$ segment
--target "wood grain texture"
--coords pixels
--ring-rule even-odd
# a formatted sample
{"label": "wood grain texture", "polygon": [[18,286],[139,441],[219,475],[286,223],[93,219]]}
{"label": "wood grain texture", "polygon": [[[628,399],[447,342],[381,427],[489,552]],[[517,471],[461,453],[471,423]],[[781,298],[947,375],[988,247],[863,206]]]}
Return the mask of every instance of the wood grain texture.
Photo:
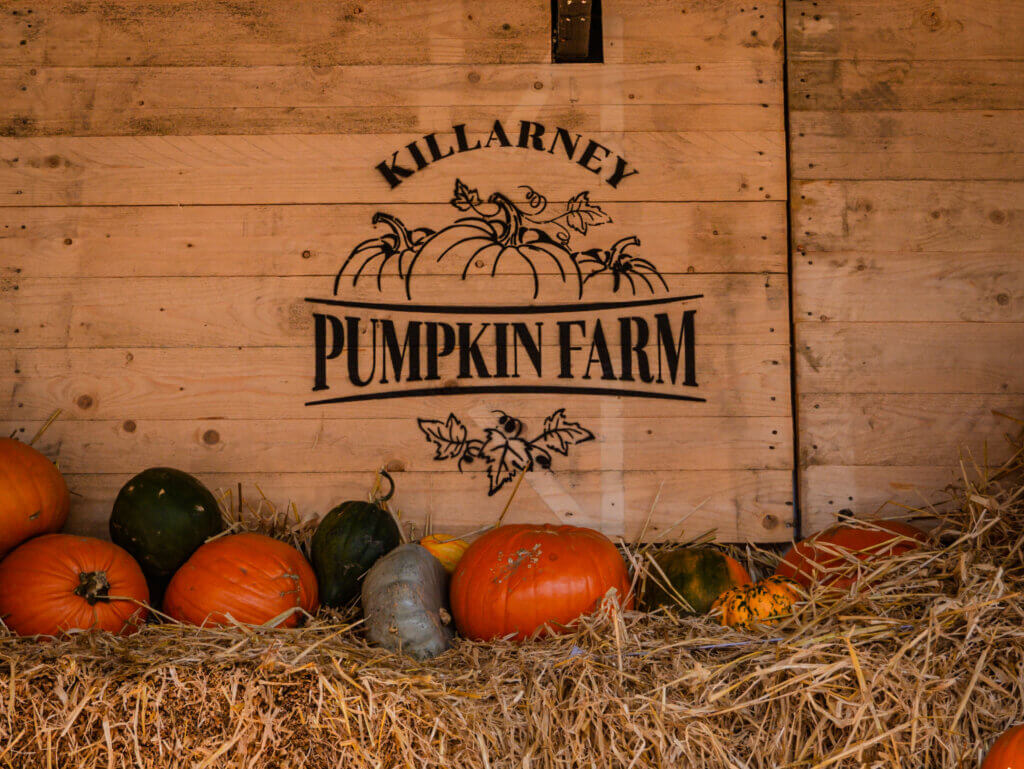
{"label": "wood grain texture", "polygon": [[[501,64],[550,61],[550,4],[544,0],[528,0],[518,3],[418,0],[403,2],[399,16],[392,2],[362,0],[333,3],[322,0],[254,0],[244,3],[197,0],[140,4],[126,0],[77,2],[15,0],[5,6],[11,16],[0,30],[0,64],[48,64],[62,66],[223,66],[380,64],[384,63]],[[782,34],[782,4],[777,0],[761,0],[755,8],[728,0],[697,0],[681,6],[671,0],[604,0],[605,60],[645,63],[688,61],[778,61]]]}
{"label": "wood grain texture", "polygon": [[[0,346],[14,348],[167,347],[194,346],[203,347],[296,346],[312,352],[313,311],[304,296],[331,297],[331,280],[297,277],[262,276],[218,278],[157,278],[5,279],[0,285]],[[705,344],[775,344],[786,337],[787,284],[784,278],[776,275],[669,275],[665,279],[678,295],[704,294],[706,298],[697,301],[700,341]],[[462,281],[455,275],[424,278],[421,302],[439,304],[470,304],[479,300],[480,292],[493,291],[494,281],[488,276]],[[350,299],[378,299],[375,284],[364,282],[345,296]],[[377,317],[390,317],[393,313],[380,312]]]}
{"label": "wood grain texture", "polygon": [[1013,57],[1024,59],[1019,33],[1024,21],[1024,7],[999,0],[973,0],[967,3],[954,0],[909,0],[895,4],[874,0],[841,0],[824,4],[815,0],[792,0],[788,8],[787,21],[789,52],[793,59],[887,60],[944,61],[951,59],[998,60]]}
{"label": "wood grain texture", "polygon": [[928,181],[876,181],[798,181],[793,188],[793,246],[799,252],[922,252],[1015,254],[1024,240],[1024,182]]}
{"label": "wood grain texture", "polygon": [[[126,473],[139,467],[156,466],[169,456],[195,455],[191,461],[211,472],[237,473],[252,472],[281,473],[300,468],[305,472],[331,472],[342,466],[347,471],[372,473],[383,466],[396,465],[406,471],[458,475],[457,464],[435,461],[433,449],[413,419],[388,417],[364,418],[357,408],[338,408],[334,418],[205,420],[179,419],[133,420],[133,429],[126,430],[121,420],[91,420],[52,425],[37,445],[68,473]],[[670,417],[651,412],[647,417],[591,417],[584,424],[597,434],[595,440],[574,447],[568,456],[555,458],[553,466],[559,476],[563,472],[674,470],[786,469],[790,464],[789,420],[784,417]],[[601,463],[608,436],[621,436],[622,467],[605,469]],[[0,434],[9,435],[15,428],[34,435],[42,423],[0,423]],[[462,472],[477,475],[486,493],[485,465],[481,460],[463,468]],[[524,421],[524,435],[538,432],[547,413]],[[437,403],[437,417],[446,418],[449,408]],[[466,417],[473,434],[483,434],[483,430]],[[566,409],[570,420],[578,416],[572,404]],[[427,417],[431,407],[421,403],[421,413]]]}
{"label": "wood grain texture", "polygon": [[[450,199],[454,177],[475,187],[483,185],[510,193],[526,183],[553,199],[565,199],[590,188],[596,200],[704,201],[785,199],[784,135],[780,132],[721,132],[598,134],[591,137],[627,160],[633,168],[643,168],[643,185],[634,176],[615,188],[601,181],[614,171],[615,156],[604,157],[603,173],[596,175],[564,157],[530,149],[495,146],[457,154],[437,163],[445,172],[423,173],[392,190],[375,167],[421,135],[362,135],[203,136],[32,138],[0,138],[0,205],[60,205],[342,203],[435,202]],[[488,139],[486,125],[480,138]]]}
{"label": "wood grain texture", "polygon": [[962,451],[984,466],[985,460],[1000,463],[1009,455],[1010,447],[1004,435],[1019,433],[1020,421],[1024,416],[1024,402],[1019,394],[999,395],[984,393],[934,395],[901,393],[892,396],[875,394],[802,392],[801,397],[801,465],[923,465],[956,467]]}
{"label": "wood grain texture", "polygon": [[794,346],[800,451],[799,486],[805,532],[828,526],[841,508],[889,514],[943,500],[942,487],[959,476],[962,450],[980,463],[1001,458],[1007,450],[1003,432],[1015,432],[1020,424],[992,412],[1001,411],[1019,419],[1024,375],[1024,359],[1019,355],[1024,317],[1024,198],[1021,133],[1024,100],[1024,48],[1017,33],[1024,8],[991,0],[967,3],[937,0],[893,4],[870,0],[841,0],[833,3],[793,0],[787,11],[791,145]]}
{"label": "wood grain texture", "polygon": [[810,393],[891,393],[1024,394],[1024,365],[1020,351],[1024,349],[1024,324],[919,322],[911,323],[867,322],[799,323],[799,345],[796,350],[796,370],[803,389]]}
{"label": "wood grain texture", "polygon": [[453,123],[486,124],[499,117],[505,120],[529,119],[577,130],[605,131],[780,130],[783,85],[776,65],[745,60],[685,65],[658,64],[550,65],[396,65],[333,67],[263,66],[245,67],[0,67],[0,135],[124,135],[257,134],[261,133],[396,134],[450,130]]}
{"label": "wood grain texture", "polygon": [[805,61],[790,59],[790,109],[794,112],[805,110],[862,111],[914,110],[940,112],[947,110],[1019,110],[1023,107],[1021,93],[1024,82],[1024,62],[1018,59],[983,61],[962,60],[957,56],[947,59],[921,61],[912,59],[889,61],[864,58]]}
{"label": "wood grain texture", "polygon": [[813,251],[799,255],[800,289],[794,300],[794,314],[798,321],[932,322],[939,323],[962,321],[985,323],[1019,323],[1024,320],[1024,271],[1021,266],[1024,256],[1021,252],[985,253],[931,252],[920,253],[842,252]]}
{"label": "wood grain texture", "polygon": [[[650,513],[649,538],[695,536],[714,529],[722,539],[789,540],[793,513],[782,2],[603,0],[603,64],[552,65],[549,2],[379,2],[160,0],[141,4],[122,0],[13,0],[0,27],[0,395],[4,430],[33,431],[58,407],[63,415],[40,444],[66,471],[75,494],[71,530],[104,534],[113,497],[130,475],[148,465],[173,465],[196,473],[212,487],[244,485],[251,500],[257,485],[279,503],[294,501],[303,515],[322,513],[344,498],[364,498],[374,471],[385,464],[399,476],[398,505],[406,519],[461,533],[495,520],[508,491],[489,497],[486,473],[439,461],[416,420],[457,414],[479,434],[504,410],[533,430],[560,407],[596,435],[553,460],[554,473],[529,472],[507,520],[577,523],[635,537]],[[384,211],[415,227],[440,229],[467,211],[450,206],[456,178],[486,197],[497,191],[524,205],[530,187],[561,208],[584,192],[611,220],[595,232],[574,229],[572,255],[636,237],[636,255],[652,260],[675,295],[696,294],[695,348],[698,402],[540,393],[474,394],[310,406],[314,373],[312,297],[331,297],[335,275],[357,243],[386,234],[371,218]],[[518,145],[519,120],[542,123],[600,143],[611,153],[587,168],[563,153],[495,146],[434,161],[393,189],[375,166],[434,132],[445,150],[457,123],[485,142],[496,118]],[[495,284],[482,265],[424,260],[411,283],[417,304],[518,305],[515,281],[532,281],[522,264]],[[341,285],[345,300],[408,302],[400,279]],[[618,301],[635,298],[606,275],[587,285],[587,301]],[[460,373],[452,356],[439,365],[440,385],[452,389]],[[639,175],[609,184],[617,154]],[[551,385],[549,378],[523,373],[517,385]],[[683,383],[653,382],[650,388],[677,395]],[[540,344],[545,355],[558,347],[553,328]],[[617,344],[621,328],[611,318],[607,339]],[[545,288],[556,273],[539,265]]]}
{"label": "wood grain texture", "polygon": [[[354,205],[251,206],[205,206],[0,208],[0,242],[5,256],[0,264],[0,277],[28,277],[319,276],[327,287],[355,243],[377,230],[370,221],[380,206]],[[690,273],[719,272],[786,272],[784,200],[747,203],[611,203],[603,206],[613,221],[600,229],[613,241],[642,230],[644,251],[658,262],[670,261],[676,271]],[[414,205],[388,204],[382,209],[406,221],[436,228],[450,222],[453,209],[446,203]]]}
{"label": "wood grain texture", "polygon": [[[423,403],[416,398],[348,407],[336,406],[305,407],[304,402],[312,397],[313,363],[311,351],[305,347],[264,348],[247,346],[240,350],[216,348],[0,349],[0,396],[10,405],[9,418],[26,421],[44,420],[57,409],[62,409],[61,420],[115,420],[162,419],[172,415],[177,419],[325,419],[356,413],[361,418],[400,418],[413,420],[422,415]],[[623,417],[649,418],[660,413],[726,417],[788,417],[789,344],[767,345],[696,345],[698,389],[709,397],[705,403],[685,403],[671,409],[663,403],[631,398],[619,401]],[[437,401],[439,411],[466,413],[474,407],[506,410],[525,417],[543,418],[551,412],[551,400],[527,396],[455,395]],[[572,411],[578,418],[602,415],[602,398],[573,398]],[[446,363],[439,371],[449,377],[455,365]]]}
{"label": "wood grain texture", "polygon": [[791,126],[807,159],[792,169],[793,177],[801,179],[921,179],[954,180],[966,179],[1019,180],[1024,176],[1024,110],[979,110],[936,113],[906,110],[861,112],[793,112]]}
{"label": "wood grain texture", "polygon": [[927,518],[931,511],[946,508],[953,498],[947,487],[962,481],[963,475],[960,468],[946,464],[942,466],[853,466],[831,465],[805,467],[800,474],[803,529],[808,532],[820,531],[836,523],[841,510],[852,510],[864,515],[911,519],[916,517]]}
{"label": "wood grain texture", "polygon": [[[640,536],[649,512],[652,520],[646,531],[646,538],[690,539],[710,531],[723,541],[789,541],[792,537],[791,525],[793,492],[791,471],[760,470],[696,471],[677,470],[626,475],[624,503],[626,523],[622,533],[628,540]],[[480,491],[480,479],[467,474],[401,473],[396,476],[397,488],[394,504],[403,520],[419,524],[421,530],[429,514],[435,529],[460,535],[496,521],[508,497],[502,493],[490,498]],[[242,483],[244,498],[256,507],[260,498],[256,483],[274,505],[282,508],[292,501],[303,516],[324,513],[345,499],[365,499],[373,480],[372,473],[293,473],[285,474],[241,473],[221,474],[205,472],[198,464],[192,468],[210,488],[232,493],[237,504],[237,484]],[[552,496],[536,477],[529,473],[505,519],[509,523],[561,522],[607,529],[608,519],[602,516],[602,489],[620,482],[615,471],[603,473],[556,473],[565,496]],[[131,475],[68,475],[69,488],[73,491],[69,530],[105,537],[113,498]],[[457,503],[472,499],[472,504]]]}

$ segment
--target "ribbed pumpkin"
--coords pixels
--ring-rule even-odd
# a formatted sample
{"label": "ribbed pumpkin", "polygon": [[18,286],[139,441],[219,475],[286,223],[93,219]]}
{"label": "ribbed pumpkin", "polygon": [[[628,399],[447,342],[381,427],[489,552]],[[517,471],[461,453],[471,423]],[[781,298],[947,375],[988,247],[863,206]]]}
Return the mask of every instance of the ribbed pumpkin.
{"label": "ribbed pumpkin", "polygon": [[448,574],[452,574],[468,547],[468,543],[451,535],[441,534],[431,534],[421,539],[419,544],[428,550],[433,556],[439,560]]}
{"label": "ribbed pumpkin", "polygon": [[381,476],[390,486],[388,493],[369,501],[347,501],[333,508],[320,523],[311,542],[311,560],[317,577],[320,599],[324,605],[339,609],[359,595],[362,578],[378,559],[401,544],[401,535],[397,524],[385,505],[394,492],[394,484],[389,474],[382,472]]}
{"label": "ribbed pumpkin", "polygon": [[134,633],[146,618],[147,610],[139,604],[148,602],[148,590],[142,570],[126,551],[114,544],[100,539],[63,534],[49,534],[29,540],[13,551],[0,564],[0,616],[11,630],[21,635],[58,635],[75,630],[104,630],[119,634]]}
{"label": "ribbed pumpkin", "polygon": [[568,624],[596,608],[610,589],[614,588],[621,606],[632,607],[630,579],[623,559],[613,543],[600,532],[580,527],[541,525],[508,525],[489,531],[470,545],[456,568],[451,585],[452,611],[459,633],[476,640],[487,640],[511,635],[521,641],[546,625],[554,632],[562,632]]}
{"label": "ribbed pumpkin", "polygon": [[146,575],[154,605],[159,602],[170,578],[193,553],[209,538],[221,532],[224,526],[216,499],[200,481],[187,473],[171,468],[158,467],[145,470],[128,481],[121,490],[114,503],[109,524],[111,539],[135,557]]}
{"label": "ribbed pumpkin", "polygon": [[1013,727],[1006,731],[995,741],[984,760],[981,769],[1024,769],[1024,724]]}
{"label": "ribbed pumpkin", "polygon": [[53,463],[32,447],[11,438],[0,438],[0,557],[29,538],[60,530],[66,521],[70,504],[69,491],[63,478]]}
{"label": "ribbed pumpkin", "polygon": [[317,588],[315,574],[303,555],[287,543],[257,533],[242,533],[220,537],[201,546],[171,579],[164,598],[164,611],[179,622],[203,626],[220,626],[232,624],[227,616],[242,624],[261,625],[277,619],[277,627],[295,627],[302,618],[302,610],[312,613],[317,608]]}
{"label": "ribbed pumpkin", "polygon": [[879,520],[836,525],[793,545],[783,558],[776,570],[776,574],[792,579],[806,589],[817,582],[835,589],[846,590],[857,580],[857,569],[852,559],[864,562],[866,568],[873,568],[879,560],[901,554],[917,548],[926,538],[921,530],[899,521]]}
{"label": "ribbed pumpkin", "polygon": [[717,598],[712,608],[722,608],[722,624],[729,626],[746,626],[757,622],[770,623],[791,614],[793,604],[800,599],[799,587],[793,580],[775,575],[750,585],[738,586],[727,591]]}
{"label": "ribbed pumpkin", "polygon": [[705,614],[720,594],[733,587],[751,584],[751,579],[745,568],[737,561],[719,550],[708,547],[688,547],[659,552],[653,556],[654,564],[651,568],[644,591],[644,604],[651,611],[662,607],[683,608],[675,595],[681,596],[696,613]]}

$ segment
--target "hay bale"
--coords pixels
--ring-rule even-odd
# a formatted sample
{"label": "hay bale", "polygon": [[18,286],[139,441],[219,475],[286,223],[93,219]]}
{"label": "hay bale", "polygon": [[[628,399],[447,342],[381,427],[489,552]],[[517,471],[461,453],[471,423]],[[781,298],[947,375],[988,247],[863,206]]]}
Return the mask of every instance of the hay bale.
{"label": "hay bale", "polygon": [[1024,637],[1020,597],[1024,589],[1024,496],[1019,453],[1012,464],[964,486],[955,510],[944,515],[929,547],[884,563],[870,592],[811,602],[779,627],[732,631],[705,619],[618,612],[612,603],[569,635],[529,644],[456,642],[454,649],[425,664],[366,645],[352,620],[327,613],[300,630],[253,629],[203,630],[172,625],[152,625],[130,639],[85,634],[50,643],[0,636],[0,764],[18,767],[316,767],[623,767],[678,766],[824,769],[828,767],[973,767],[999,731],[1023,719]]}

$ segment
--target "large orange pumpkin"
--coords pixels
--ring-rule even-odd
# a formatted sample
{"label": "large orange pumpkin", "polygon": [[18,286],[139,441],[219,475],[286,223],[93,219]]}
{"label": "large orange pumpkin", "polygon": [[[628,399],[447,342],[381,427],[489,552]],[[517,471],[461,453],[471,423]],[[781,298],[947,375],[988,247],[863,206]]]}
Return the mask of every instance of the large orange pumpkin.
{"label": "large orange pumpkin", "polygon": [[140,566],[125,550],[110,542],[93,538],[63,534],[50,534],[32,539],[14,550],[0,564],[0,616],[11,630],[21,635],[58,635],[75,630],[104,630],[120,634],[134,633],[145,619],[148,611],[141,605],[149,601],[148,587]]}
{"label": "large orange pumpkin", "polygon": [[10,438],[0,438],[0,557],[24,541],[32,537],[60,530],[67,519],[70,503],[69,491],[63,478],[52,462],[30,446]]}
{"label": "large orange pumpkin", "polygon": [[314,612],[318,604],[316,576],[310,564],[298,550],[284,542],[256,533],[240,533],[215,539],[201,546],[172,577],[164,597],[164,612],[178,621],[195,625],[214,626],[231,625],[228,615],[238,623],[260,625],[278,619],[276,626],[293,627],[300,622],[302,611]]}
{"label": "large orange pumpkin", "polygon": [[1024,769],[1024,724],[1013,727],[1003,733],[994,743],[986,756],[981,769]]}
{"label": "large orange pumpkin", "polygon": [[904,553],[917,548],[925,539],[924,532],[912,526],[895,520],[879,520],[836,525],[797,543],[785,554],[775,573],[791,579],[807,589],[815,582],[837,589],[847,590],[856,580],[856,569],[851,559],[863,561],[871,568],[874,561]]}
{"label": "large orange pumpkin", "polygon": [[628,608],[632,607],[630,580],[624,561],[613,543],[598,531],[571,526],[530,525],[510,525],[491,530],[471,544],[457,565],[451,584],[452,612],[459,632],[472,639],[487,640],[510,635],[521,641],[546,625],[554,632],[562,632],[568,624],[596,608],[610,589],[616,589],[619,602]]}

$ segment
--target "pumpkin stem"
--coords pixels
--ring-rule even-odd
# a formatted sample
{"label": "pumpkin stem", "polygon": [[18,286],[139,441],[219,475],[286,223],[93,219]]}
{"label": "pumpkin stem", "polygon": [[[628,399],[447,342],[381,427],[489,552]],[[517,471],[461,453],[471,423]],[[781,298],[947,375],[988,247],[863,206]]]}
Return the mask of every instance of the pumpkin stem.
{"label": "pumpkin stem", "polygon": [[376,212],[372,218],[372,223],[375,225],[382,223],[386,224],[395,234],[399,238],[400,251],[412,250],[413,246],[411,239],[411,234],[401,221],[394,216],[383,212]]}
{"label": "pumpkin stem", "polygon": [[395,490],[395,484],[391,476],[385,469],[381,469],[378,474],[388,482],[389,488],[386,494],[381,495],[379,494],[374,496],[374,502],[379,503],[386,502],[391,499]]}
{"label": "pumpkin stem", "polygon": [[94,605],[99,601],[109,602],[109,593],[110,585],[105,572],[101,571],[80,572],[79,577],[80,583],[73,591],[75,595],[85,598],[89,605]]}
{"label": "pumpkin stem", "polygon": [[498,241],[501,246],[520,246],[519,233],[523,223],[522,213],[514,203],[501,193],[495,192],[490,196],[489,201],[498,207],[499,211],[504,214],[506,220],[504,230]]}

